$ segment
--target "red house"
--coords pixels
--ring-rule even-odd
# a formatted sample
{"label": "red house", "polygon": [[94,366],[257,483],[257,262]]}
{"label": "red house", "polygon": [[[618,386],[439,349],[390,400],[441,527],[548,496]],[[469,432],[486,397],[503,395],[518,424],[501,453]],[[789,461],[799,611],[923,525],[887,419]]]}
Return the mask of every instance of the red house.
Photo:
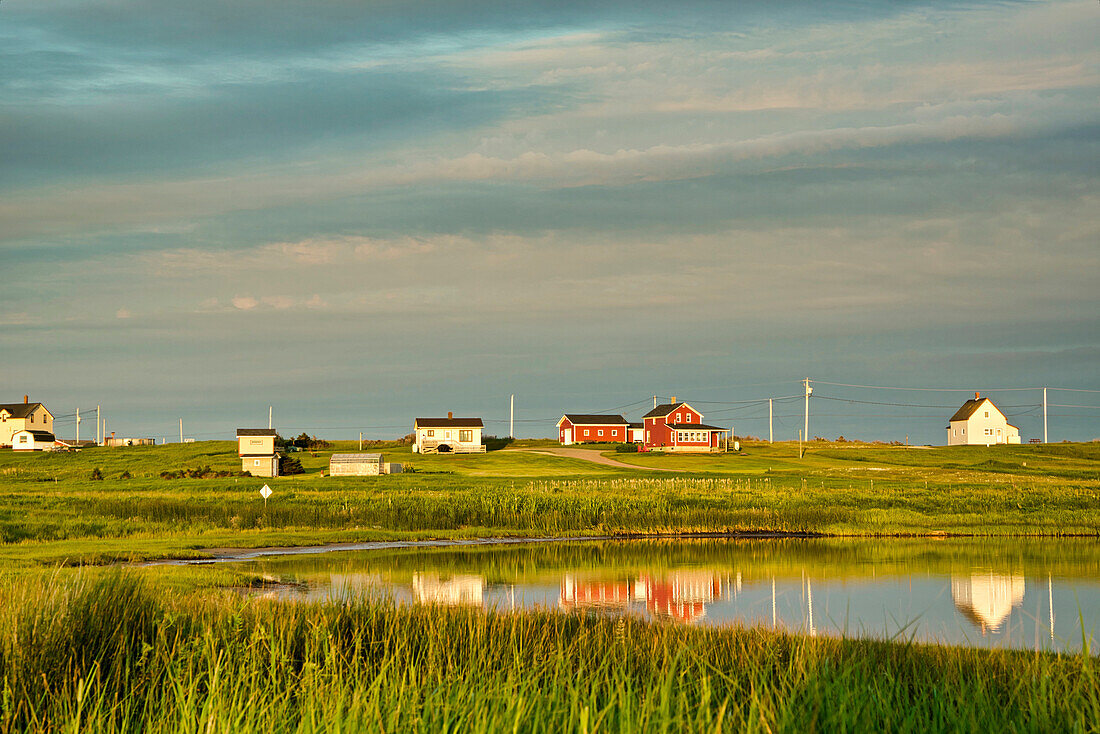
{"label": "red house", "polygon": [[604,442],[623,443],[628,442],[628,421],[620,415],[576,414],[566,414],[558,421],[559,440],[562,445],[570,445],[575,443]]}
{"label": "red house", "polygon": [[644,437],[643,444],[646,449],[687,452],[701,452],[720,451],[723,447],[722,440],[728,436],[730,430],[701,423],[703,415],[687,404],[678,402],[674,396],[671,403],[656,406],[643,416]]}

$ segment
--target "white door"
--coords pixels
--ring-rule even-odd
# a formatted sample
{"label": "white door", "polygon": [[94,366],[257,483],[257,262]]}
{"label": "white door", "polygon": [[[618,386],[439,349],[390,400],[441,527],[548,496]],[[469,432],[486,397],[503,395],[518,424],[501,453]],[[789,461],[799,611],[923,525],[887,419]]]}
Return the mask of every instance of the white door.
{"label": "white door", "polygon": [[572,429],[564,429],[564,434],[563,445],[571,445],[573,441],[572,440]]}

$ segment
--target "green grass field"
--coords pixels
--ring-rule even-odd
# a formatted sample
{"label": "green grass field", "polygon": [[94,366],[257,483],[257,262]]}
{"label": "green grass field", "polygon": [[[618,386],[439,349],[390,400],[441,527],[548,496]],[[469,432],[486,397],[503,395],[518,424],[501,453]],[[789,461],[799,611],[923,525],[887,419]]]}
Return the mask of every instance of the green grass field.
{"label": "green grass field", "polygon": [[[297,453],[307,473],[273,480],[231,476],[201,479],[161,479],[161,472],[204,467],[234,473],[240,468],[232,442],[204,442],[191,444],[89,450],[62,454],[0,452],[0,564],[11,566],[197,556],[205,547],[287,545],[397,538],[723,532],[821,533],[853,535],[942,534],[1048,535],[1100,533],[1100,443],[927,449],[844,444],[813,444],[801,460],[793,444],[749,444],[738,454],[704,455],[615,454],[609,446],[607,456],[638,465],[638,469],[603,466],[580,460],[512,450],[458,456],[416,455],[406,447],[370,448],[414,470],[400,475],[357,478],[321,476],[333,451],[356,450],[355,442],[336,443],[328,452]],[[275,490],[266,508],[257,491],[265,482]],[[667,467],[675,472],[650,472],[648,466]],[[526,442],[529,447],[552,446],[552,442]],[[96,468],[105,479],[90,479]]]}
{"label": "green grass field", "polygon": [[675,625],[544,612],[512,614],[369,602],[291,605],[258,601],[232,594],[178,595],[128,572],[83,572],[65,580],[0,580],[6,604],[0,607],[0,732],[299,732],[330,731],[437,732],[900,731],[1096,731],[1100,717],[1100,688],[1095,659],[1086,655],[1042,654],[805,637],[761,630],[684,628]]}

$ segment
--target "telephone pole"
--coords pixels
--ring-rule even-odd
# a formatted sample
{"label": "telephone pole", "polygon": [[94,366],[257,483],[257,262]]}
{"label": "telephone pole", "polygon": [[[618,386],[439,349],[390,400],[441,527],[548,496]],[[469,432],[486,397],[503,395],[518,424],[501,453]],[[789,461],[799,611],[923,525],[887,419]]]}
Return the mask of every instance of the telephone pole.
{"label": "telephone pole", "polygon": [[512,394],[510,401],[510,430],[509,434],[510,438],[514,439],[514,394]]}
{"label": "telephone pole", "polygon": [[97,431],[97,445],[102,445],[101,421],[100,414],[100,407],[98,404],[96,409]]}
{"label": "telephone pole", "polygon": [[1043,440],[1044,445],[1048,441],[1047,405],[1048,407],[1047,398],[1047,388],[1043,387],[1043,427],[1044,431]]}
{"label": "telephone pole", "polygon": [[273,426],[273,406],[269,406],[269,414],[268,429],[271,429]]}
{"label": "telephone pole", "polygon": [[807,444],[809,440],[808,422],[809,404],[809,398],[812,393],[812,388],[810,385],[810,380],[807,378],[803,380],[805,391],[805,406],[804,429],[803,435]]}
{"label": "telephone pole", "polygon": [[768,402],[769,404],[769,443],[773,443],[773,399],[769,398]]}
{"label": "telephone pole", "polygon": [[80,435],[80,424],[81,420],[79,407],[76,411],[76,443],[79,447]]}
{"label": "telephone pole", "polygon": [[181,445],[184,441],[183,436],[183,422],[181,417],[179,420],[179,438]]}

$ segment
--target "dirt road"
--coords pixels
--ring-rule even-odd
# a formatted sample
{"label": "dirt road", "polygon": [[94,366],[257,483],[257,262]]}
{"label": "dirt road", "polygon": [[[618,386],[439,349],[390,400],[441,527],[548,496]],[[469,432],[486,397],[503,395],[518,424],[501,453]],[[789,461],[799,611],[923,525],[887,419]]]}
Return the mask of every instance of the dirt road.
{"label": "dirt road", "polygon": [[522,451],[577,459],[607,466],[647,471],[657,471],[674,472],[679,470],[666,468],[646,467],[625,463],[603,456],[599,450],[561,447],[562,448],[514,449],[505,449],[509,451]]}

